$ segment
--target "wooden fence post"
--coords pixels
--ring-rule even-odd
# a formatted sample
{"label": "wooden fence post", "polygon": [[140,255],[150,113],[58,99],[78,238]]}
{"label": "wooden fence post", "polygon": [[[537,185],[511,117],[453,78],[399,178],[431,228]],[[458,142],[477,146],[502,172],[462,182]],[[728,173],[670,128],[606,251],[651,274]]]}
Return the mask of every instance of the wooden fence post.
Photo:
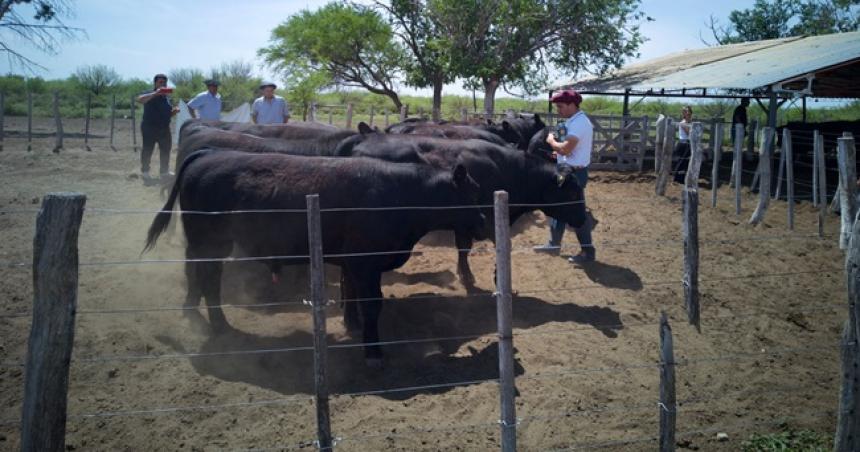
{"label": "wooden fence post", "polygon": [[351,130],[352,124],[353,110],[353,106],[352,102],[347,104],[346,113],[346,128]]}
{"label": "wooden fence post", "polygon": [[[755,142],[759,132],[758,127],[758,122],[755,120],[753,120],[751,126],[748,143],[748,147],[747,152],[751,155],[755,154]],[[757,186],[760,176],[759,172],[759,168],[757,167],[752,181],[750,185],[750,191],[754,192],[757,190]],[[759,155],[761,155],[761,151],[760,149]]]}
{"label": "wooden fence post", "polygon": [[[777,183],[774,191],[773,200],[778,200],[782,193],[782,184],[785,172],[786,159],[785,144],[784,142],[781,150],[780,148],[780,159],[778,164],[777,177]],[[783,129],[785,132],[786,128]]]}
{"label": "wooden fence post", "polygon": [[853,222],[855,218],[857,210],[856,193],[857,189],[856,184],[857,179],[856,166],[856,151],[854,139],[842,137],[837,139],[838,145],[838,157],[840,184],[841,207],[840,209],[841,221],[840,248],[847,249],[850,241],[853,228]]}
{"label": "wooden fence post", "polygon": [[826,189],[827,185],[826,178],[826,163],[824,153],[824,149],[823,136],[816,132],[815,136],[814,149],[815,157],[818,164],[817,170],[819,183],[818,190],[819,195],[818,216],[818,231],[819,237],[823,237],[827,206]]}
{"label": "wooden fence post", "polygon": [[662,150],[664,135],[664,125],[666,118],[663,114],[659,114],[655,124],[655,137],[654,160],[655,177],[658,177],[661,171],[662,159]]}
{"label": "wooden fence post", "polygon": [[661,171],[657,178],[656,193],[659,196],[664,196],[669,179],[672,166],[672,157],[674,145],[674,122],[672,118],[667,117],[664,123],[663,143],[661,161]]}
{"label": "wooden fence post", "polygon": [[111,105],[111,109],[110,132],[110,138],[109,140],[111,149],[116,152],[117,150],[114,145],[114,131],[115,127],[116,105],[116,95],[112,93]]}
{"label": "wooden fence post", "polygon": [[467,122],[468,120],[468,109],[466,108],[461,108],[461,121],[463,122]]}
{"label": "wooden fence post", "polygon": [[374,115],[375,111],[374,106],[371,105],[370,107],[369,114],[369,124],[372,128],[374,124]]}
{"label": "wooden fence post", "polygon": [[701,141],[702,135],[702,125],[698,122],[693,122],[690,135],[691,156],[686,176],[683,194],[684,206],[683,230],[684,252],[684,275],[685,305],[688,317],[689,323],[695,326],[700,332],[700,317],[698,284],[699,262],[698,217],[698,180],[702,157]]}
{"label": "wooden fence post", "polygon": [[671,452],[675,450],[675,436],[677,404],[676,399],[675,366],[672,331],[665,312],[661,312],[660,329],[660,354],[661,358],[660,369],[659,414],[660,439],[659,450],[663,452]]}
{"label": "wooden fence post", "polygon": [[325,298],[323,249],[319,200],[319,195],[307,195],[306,200],[308,223],[308,230],[310,261],[310,281],[311,303],[313,311],[314,341],[314,374],[318,445],[320,450],[331,450],[332,444],[330,425],[329,396],[327,381],[327,358]]}
{"label": "wooden fence post", "polygon": [[74,328],[78,283],[78,238],[86,197],[78,193],[50,193],[43,198],[41,209],[37,217],[33,259],[33,315],[27,353],[24,397],[21,426],[21,451],[65,451],[65,438],[67,398],[70,362],[74,340]]}
{"label": "wooden fence post", "polygon": [[[819,192],[818,187],[819,183],[818,174],[819,176],[818,165],[819,165],[817,155],[814,150],[813,157],[813,177],[812,181],[813,201],[813,207],[818,207],[819,201]],[[819,131],[815,130],[812,137],[813,143],[813,149],[815,148],[818,138]]]}
{"label": "wooden fence post", "polygon": [[848,317],[844,327],[841,346],[841,359],[842,377],[837,426],[834,444],[834,450],[840,452],[856,451],[860,446],[860,387],[858,387],[860,355],[858,316],[860,312],[860,268],[860,222],[855,221],[852,226],[849,243],[849,247],[845,262],[848,302],[849,306]]}
{"label": "wooden fence post", "polygon": [[512,331],[512,297],[511,274],[511,247],[508,202],[508,193],[504,191],[495,191],[494,196],[494,210],[496,249],[496,259],[497,279],[496,284],[497,318],[499,349],[499,382],[501,410],[501,435],[503,452],[511,452],[516,451],[516,430],[517,424],[514,400],[515,394],[515,384]]}
{"label": "wooden fence post", "polygon": [[316,122],[316,101],[312,101],[310,105],[309,112],[309,116],[308,121],[311,122]]}
{"label": "wooden fence post", "polygon": [[384,123],[384,127],[387,128],[389,127],[390,123],[389,117],[389,113],[387,109],[383,109]]}
{"label": "wooden fence post", "polygon": [[743,146],[744,128],[743,124],[735,124],[734,131],[735,138],[734,143],[733,177],[735,193],[735,205],[736,215],[740,215],[741,211],[741,192],[743,165]]}
{"label": "wooden fence post", "polygon": [[722,154],[723,125],[720,121],[714,124],[712,154],[713,154],[712,163],[712,182],[711,205],[712,207],[716,207],[719,184],[719,168]]}
{"label": "wooden fence post", "polygon": [[4,94],[0,91],[0,152],[4,151],[3,150],[4,140],[4,127],[5,107],[4,102],[5,104]]}
{"label": "wooden fence post", "polygon": [[130,113],[131,119],[132,139],[133,151],[136,152],[138,151],[137,145],[136,132],[136,117],[135,113],[136,109],[136,96],[132,95],[130,99]]}
{"label": "wooden fence post", "polygon": [[27,151],[32,151],[32,127],[33,105],[33,99],[32,92],[28,91],[27,96],[27,140],[28,144],[27,147]]}
{"label": "wooden fence post", "polygon": [[770,163],[772,156],[772,150],[774,138],[774,129],[770,127],[763,128],[764,138],[759,157],[758,174],[760,174],[761,182],[759,188],[759,202],[756,209],[750,219],[748,224],[756,225],[763,221],[767,209],[769,205],[771,184],[771,167]]}
{"label": "wooden fence post", "polygon": [[788,229],[794,231],[794,184],[793,161],[793,148],[791,131],[787,127],[783,129],[783,137],[782,141],[783,145],[783,152],[785,156],[786,186],[787,205],[788,225]]}
{"label": "wooden fence post", "polygon": [[331,125],[333,124],[333,117],[332,108],[330,107],[328,107],[328,124]]}
{"label": "wooden fence post", "polygon": [[400,122],[402,122],[406,120],[408,114],[407,107],[406,105],[402,105],[400,109]]}
{"label": "wooden fence post", "polygon": [[86,151],[91,151],[91,149],[88,142],[89,140],[90,120],[91,116],[91,94],[87,93],[86,104],[85,123],[84,136],[84,143]]}
{"label": "wooden fence post", "polygon": [[53,111],[54,115],[56,132],[55,135],[55,146],[53,150],[54,153],[58,153],[63,147],[63,129],[59,105],[59,91],[54,90],[53,95]]}

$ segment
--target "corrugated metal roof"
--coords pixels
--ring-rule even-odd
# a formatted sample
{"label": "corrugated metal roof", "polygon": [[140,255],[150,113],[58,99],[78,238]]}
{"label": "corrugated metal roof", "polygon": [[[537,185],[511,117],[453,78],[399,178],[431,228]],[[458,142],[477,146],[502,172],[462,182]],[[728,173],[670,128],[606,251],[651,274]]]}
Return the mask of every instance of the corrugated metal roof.
{"label": "corrugated metal roof", "polygon": [[759,41],[686,51],[627,66],[616,72],[604,77],[594,77],[556,85],[553,89],[570,86],[585,90],[603,92],[623,91],[628,88],[634,91],[695,89],[736,90],[754,90],[764,88],[773,84],[846,63],[860,62],[860,31],[800,38],[790,38]]}

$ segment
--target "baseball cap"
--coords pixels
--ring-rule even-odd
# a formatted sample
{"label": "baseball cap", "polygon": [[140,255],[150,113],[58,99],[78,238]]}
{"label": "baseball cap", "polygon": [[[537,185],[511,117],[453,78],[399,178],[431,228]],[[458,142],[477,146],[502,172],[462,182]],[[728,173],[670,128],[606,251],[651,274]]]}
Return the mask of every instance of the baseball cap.
{"label": "baseball cap", "polygon": [[208,86],[214,85],[215,86],[220,86],[220,82],[218,80],[212,79],[208,79],[204,81],[205,85]]}
{"label": "baseball cap", "polygon": [[578,107],[582,101],[582,97],[579,93],[574,90],[567,89],[569,90],[563,90],[556,93],[551,97],[550,101],[553,103],[573,103]]}

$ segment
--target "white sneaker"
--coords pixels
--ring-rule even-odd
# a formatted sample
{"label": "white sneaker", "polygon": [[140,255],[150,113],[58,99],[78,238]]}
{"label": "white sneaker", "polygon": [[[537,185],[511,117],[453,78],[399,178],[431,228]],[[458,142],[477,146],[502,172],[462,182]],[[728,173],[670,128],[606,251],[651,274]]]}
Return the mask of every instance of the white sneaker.
{"label": "white sneaker", "polygon": [[152,179],[149,171],[142,171],[141,173],[141,177],[144,182],[149,181]]}

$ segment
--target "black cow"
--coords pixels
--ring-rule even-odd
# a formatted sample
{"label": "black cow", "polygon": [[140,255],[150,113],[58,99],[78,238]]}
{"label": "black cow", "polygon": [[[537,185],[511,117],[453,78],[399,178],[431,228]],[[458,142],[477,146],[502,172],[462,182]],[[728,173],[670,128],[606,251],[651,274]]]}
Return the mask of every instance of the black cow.
{"label": "black cow", "polygon": [[[581,226],[586,219],[582,189],[571,174],[559,174],[554,164],[543,158],[535,156],[504,146],[499,146],[479,140],[455,140],[407,135],[375,134],[361,134],[343,141],[336,152],[341,156],[359,156],[372,157],[401,162],[422,160],[439,167],[448,167],[455,163],[464,165],[480,186],[480,204],[492,206],[494,190],[506,190],[510,197],[510,218],[512,225],[521,215],[538,209],[575,227]],[[455,230],[456,245],[459,251],[458,262],[458,272],[463,283],[470,288],[474,286],[474,278],[468,263],[468,254],[474,239],[494,238],[494,223],[488,220],[488,228],[479,236],[462,230]],[[521,204],[558,204],[539,207]],[[486,210],[485,215],[492,221],[491,208]]]}
{"label": "black cow", "polygon": [[405,134],[454,139],[477,139],[499,145],[507,145],[507,141],[495,133],[474,126],[451,124],[450,123],[442,124],[426,121],[417,121],[415,122],[405,122],[397,124],[386,129],[387,132],[393,134]]}
{"label": "black cow", "polygon": [[[483,227],[484,218],[477,208],[439,209],[441,207],[475,205],[479,188],[463,166],[442,170],[426,165],[390,163],[375,159],[343,159],[203,150],[190,155],[182,165],[168,200],[149,228],[145,250],[151,249],[167,226],[177,197],[182,211],[216,212],[246,210],[305,209],[305,195],[319,193],[321,209],[432,206],[438,209],[358,210],[326,212],[321,213],[323,250],[326,262],[342,267],[344,285],[342,289],[345,299],[362,299],[357,308],[354,301],[346,303],[345,320],[347,326],[357,326],[359,310],[363,324],[363,340],[367,343],[379,342],[377,323],[382,304],[381,273],[398,268],[406,262],[414,245],[428,232],[441,229],[474,231]],[[263,261],[276,273],[282,265],[307,264],[308,246],[306,213],[254,212],[229,214],[182,214],[186,240],[186,275],[189,284],[185,306],[198,306],[201,296],[206,298],[211,326],[217,333],[230,328],[220,307],[221,260],[199,261],[229,257],[235,245],[252,256],[296,256]],[[364,349],[370,365],[379,363],[381,348],[377,345]],[[343,256],[357,253],[388,253],[359,256]]]}
{"label": "black cow", "polygon": [[537,113],[530,116],[518,115],[512,118],[506,118],[497,124],[491,123],[477,126],[500,136],[507,142],[515,145],[518,149],[527,150],[529,143],[533,136],[545,128],[546,126]]}
{"label": "black cow", "polygon": [[505,119],[498,123],[488,120],[474,120],[466,122],[450,122],[442,121],[436,122],[425,120],[409,120],[390,126],[385,131],[389,133],[412,134],[461,139],[482,139],[497,144],[504,144],[487,134],[473,131],[477,129],[495,135],[505,143],[511,144],[522,150],[526,150],[529,142],[532,137],[546,126],[538,114],[528,116],[520,115]]}

